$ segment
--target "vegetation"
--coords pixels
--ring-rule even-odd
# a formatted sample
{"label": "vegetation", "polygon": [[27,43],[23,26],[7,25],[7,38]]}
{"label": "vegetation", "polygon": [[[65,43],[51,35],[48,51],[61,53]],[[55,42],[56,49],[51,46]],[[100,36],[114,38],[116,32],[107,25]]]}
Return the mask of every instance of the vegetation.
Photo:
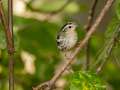
{"label": "vegetation", "polygon": [[[49,85],[46,87],[54,88],[54,86],[56,90],[120,90],[120,0],[13,0],[13,31],[15,51],[14,56],[14,76],[15,90],[48,90],[43,88],[45,85]],[[75,50],[78,50],[76,54],[73,50],[70,60],[67,61],[67,64],[64,62],[61,67],[59,67],[63,61],[63,58],[60,51],[58,50],[56,42],[56,36],[58,32],[65,23],[70,21],[74,21],[78,24],[77,31],[79,40],[78,43],[78,47],[75,47]],[[6,24],[4,27],[1,12],[2,9],[0,4],[0,65],[0,90],[8,90],[8,86],[9,82],[8,80],[9,76],[9,69],[8,65],[9,61],[8,50],[7,52],[8,47],[7,47],[5,30]],[[2,1],[5,16],[7,17],[8,11],[8,5],[7,0],[0,0],[0,2]],[[81,43],[86,37],[87,39],[82,45]],[[109,6],[106,12],[104,6]],[[90,35],[85,35],[90,32],[93,33]],[[106,15],[100,16],[101,12]],[[98,21],[98,17],[101,18],[100,22]],[[68,69],[69,65],[72,72]],[[64,68],[65,64],[68,67]],[[72,64],[70,63],[74,60]],[[113,3],[109,4],[113,1]],[[58,78],[54,77],[57,76]],[[97,24],[97,26],[94,25]]]}

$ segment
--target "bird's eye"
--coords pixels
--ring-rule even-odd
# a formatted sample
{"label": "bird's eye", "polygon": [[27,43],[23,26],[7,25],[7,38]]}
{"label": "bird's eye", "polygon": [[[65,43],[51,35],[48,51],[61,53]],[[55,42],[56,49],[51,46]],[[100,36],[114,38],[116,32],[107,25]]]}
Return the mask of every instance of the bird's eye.
{"label": "bird's eye", "polygon": [[72,28],[72,26],[67,27],[70,28]]}

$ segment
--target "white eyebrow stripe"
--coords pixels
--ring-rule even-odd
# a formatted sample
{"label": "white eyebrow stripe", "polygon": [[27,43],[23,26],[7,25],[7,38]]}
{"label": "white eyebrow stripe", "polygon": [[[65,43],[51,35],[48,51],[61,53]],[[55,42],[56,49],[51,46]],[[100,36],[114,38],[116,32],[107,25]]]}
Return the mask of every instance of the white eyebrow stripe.
{"label": "white eyebrow stripe", "polygon": [[69,26],[72,26],[70,25],[66,25],[63,29],[62,31],[66,31]]}

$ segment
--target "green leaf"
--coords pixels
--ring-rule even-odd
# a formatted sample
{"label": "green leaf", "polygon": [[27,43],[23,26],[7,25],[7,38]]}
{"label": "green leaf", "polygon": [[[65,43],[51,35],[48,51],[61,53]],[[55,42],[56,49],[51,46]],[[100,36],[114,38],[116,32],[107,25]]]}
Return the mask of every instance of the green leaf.
{"label": "green leaf", "polygon": [[105,84],[95,73],[83,71],[78,71],[80,72],[75,72],[72,76],[71,74],[70,81],[70,90],[106,90],[106,85]]}
{"label": "green leaf", "polygon": [[108,25],[107,29],[105,33],[106,38],[112,37],[111,36],[114,32],[114,31],[119,24],[120,23],[120,19],[119,21],[118,18],[114,16],[110,23]]}
{"label": "green leaf", "polygon": [[4,33],[3,30],[0,30],[0,49],[5,49],[6,47],[6,39],[4,38],[6,38]]}
{"label": "green leaf", "polygon": [[116,14],[119,20],[120,20],[120,0],[116,0],[116,7],[115,8]]}

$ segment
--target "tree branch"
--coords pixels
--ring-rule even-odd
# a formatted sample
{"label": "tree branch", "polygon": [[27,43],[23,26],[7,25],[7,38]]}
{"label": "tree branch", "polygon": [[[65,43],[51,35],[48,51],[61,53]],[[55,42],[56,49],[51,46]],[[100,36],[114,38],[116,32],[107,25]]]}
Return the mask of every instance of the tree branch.
{"label": "tree branch", "polygon": [[91,9],[90,9],[88,18],[88,22],[85,27],[85,31],[86,29],[87,31],[91,28],[94,16],[96,7],[98,2],[98,0],[93,0],[93,3]]}
{"label": "tree branch", "polygon": [[[39,85],[32,90],[53,90],[51,89],[55,86],[54,85],[59,78],[60,78],[63,73],[72,63],[75,59],[74,59],[82,48],[86,45],[87,42],[95,31],[96,31],[96,29],[99,25],[103,19],[105,15],[105,13],[106,15],[108,11],[112,5],[115,0],[107,0],[107,2],[100,13],[95,22],[89,30],[86,35],[84,39],[81,41],[80,42],[79,46],[77,47],[76,48],[72,55],[71,54],[70,60],[67,60],[67,61],[59,71],[57,74],[55,74],[51,80],[44,84]],[[46,89],[47,88],[43,89],[40,89],[45,86],[46,86],[50,87]]]}
{"label": "tree branch", "polygon": [[10,41],[10,42],[8,46],[10,47],[8,47],[9,49],[8,53],[9,55],[9,90],[14,90],[14,62],[13,58],[14,54],[14,44],[13,31],[13,0],[8,0],[8,29],[10,36],[9,35]]}
{"label": "tree branch", "polygon": [[[85,29],[88,33],[88,31],[91,27],[93,22],[95,11],[97,4],[98,0],[93,0],[93,3],[91,8],[89,12],[88,21],[87,26],[86,24]],[[90,59],[90,41],[89,39],[86,45],[86,56],[85,69],[88,70],[89,69]]]}
{"label": "tree branch", "polygon": [[12,10],[13,9],[12,6],[12,0],[8,0],[8,15],[9,13],[8,18],[8,22],[7,24],[7,20],[4,13],[2,2],[2,0],[0,0],[0,17],[5,31],[7,46],[8,52],[9,66],[9,90],[14,90],[14,73],[13,75],[14,71],[14,69],[13,62],[14,64],[13,60],[14,50],[13,35],[13,28],[12,19],[13,15],[11,14],[13,13]]}

